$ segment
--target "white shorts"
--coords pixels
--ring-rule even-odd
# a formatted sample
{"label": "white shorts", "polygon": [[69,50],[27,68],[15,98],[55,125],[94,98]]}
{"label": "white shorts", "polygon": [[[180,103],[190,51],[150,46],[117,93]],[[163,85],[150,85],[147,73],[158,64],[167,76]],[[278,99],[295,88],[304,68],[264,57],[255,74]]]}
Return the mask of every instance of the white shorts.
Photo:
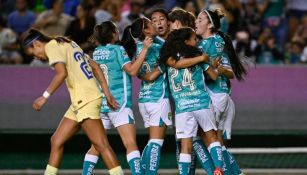
{"label": "white shorts", "polygon": [[178,139],[185,138],[189,138],[197,136],[198,126],[199,125],[203,130],[205,132],[212,130],[217,130],[214,113],[212,108],[210,107],[209,109],[205,109],[196,111],[188,112],[177,114],[175,115],[176,131],[176,136]]}
{"label": "white shorts", "polygon": [[231,138],[231,136],[232,124],[235,118],[235,105],[232,99],[229,96],[229,99],[227,107],[224,113],[225,117],[224,123],[221,123],[222,126],[223,124],[223,129],[220,130],[223,130],[223,136],[225,140],[230,140]]}
{"label": "white shorts", "polygon": [[216,120],[218,123],[221,120],[225,120],[221,117],[223,117],[223,113],[224,113],[228,105],[229,98],[229,94],[225,93],[214,93],[208,89],[209,94],[212,101],[213,106],[215,114]]}
{"label": "white shorts", "polygon": [[169,99],[163,99],[156,103],[149,103],[151,102],[145,103],[139,103],[139,109],[140,113],[142,116],[144,123],[145,128],[147,128],[151,126],[158,126],[162,127],[165,123],[168,126],[172,125],[172,116],[170,104]]}
{"label": "white shorts", "polygon": [[134,124],[134,116],[132,110],[129,108],[125,108],[119,112],[101,113],[100,114],[101,119],[105,129],[110,129],[114,126],[116,128],[122,125],[129,124]]}

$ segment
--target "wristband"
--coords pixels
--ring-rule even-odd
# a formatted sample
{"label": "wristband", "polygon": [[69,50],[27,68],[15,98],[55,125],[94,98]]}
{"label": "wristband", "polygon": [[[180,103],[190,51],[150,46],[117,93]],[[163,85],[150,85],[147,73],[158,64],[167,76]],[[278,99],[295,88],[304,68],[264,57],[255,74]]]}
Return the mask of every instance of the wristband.
{"label": "wristband", "polygon": [[50,93],[46,90],[45,92],[44,90],[43,96],[46,100],[47,99],[50,97]]}

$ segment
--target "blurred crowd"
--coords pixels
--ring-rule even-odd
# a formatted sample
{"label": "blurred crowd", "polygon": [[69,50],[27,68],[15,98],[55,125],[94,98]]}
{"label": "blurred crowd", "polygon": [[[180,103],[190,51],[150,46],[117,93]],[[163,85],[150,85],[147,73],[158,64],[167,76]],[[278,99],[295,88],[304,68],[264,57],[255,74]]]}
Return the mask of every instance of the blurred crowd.
{"label": "blurred crowd", "polygon": [[20,47],[19,42],[24,32],[29,28],[34,27],[40,29],[45,33],[52,36],[64,35],[70,38],[76,42],[89,54],[94,48],[88,41],[92,33],[95,24],[99,24],[104,21],[111,20],[116,23],[121,33],[134,19],[144,16],[148,16],[153,9],[158,8],[163,8],[169,11],[176,7],[182,8],[196,15],[203,9],[211,9],[220,8],[224,10],[227,15],[222,21],[222,30],[227,33],[232,37],[235,48],[240,57],[246,57],[252,59],[259,64],[294,64],[307,63],[307,0],[0,0],[0,64],[19,64],[44,65],[44,63],[38,62],[27,56]]}

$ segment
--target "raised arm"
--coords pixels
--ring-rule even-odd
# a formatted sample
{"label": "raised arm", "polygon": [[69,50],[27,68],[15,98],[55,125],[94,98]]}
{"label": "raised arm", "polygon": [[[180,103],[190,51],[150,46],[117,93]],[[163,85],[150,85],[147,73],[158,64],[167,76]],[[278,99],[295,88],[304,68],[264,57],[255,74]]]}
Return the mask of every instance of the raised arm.
{"label": "raised arm", "polygon": [[97,63],[91,59],[87,59],[89,60],[89,64],[91,67],[93,71],[94,76],[95,76],[99,83],[106,97],[108,104],[109,107],[113,110],[117,109],[119,106],[115,99],[111,93],[107,84],[107,82],[105,78],[101,69]]}
{"label": "raised arm", "polygon": [[216,80],[218,78],[219,74],[218,70],[209,65],[209,68],[205,71],[209,76],[212,80]]}
{"label": "raised arm", "polygon": [[38,111],[42,110],[41,109],[47,101],[47,100],[51,94],[53,94],[60,86],[63,83],[67,76],[67,71],[64,63],[59,62],[54,64],[55,74],[51,82],[44,93],[43,94],[43,95],[36,99],[33,104],[33,108]]}
{"label": "raised arm", "polygon": [[208,55],[203,55],[199,56],[191,58],[186,58],[178,60],[177,61],[171,57],[167,60],[167,62],[168,66],[178,69],[191,67],[192,66],[198,64],[202,62],[208,62],[209,58]]}
{"label": "raised arm", "polygon": [[152,82],[158,78],[162,73],[160,68],[156,67],[158,68],[155,68],[154,70],[143,75],[140,75],[137,77],[144,81],[151,82]]}
{"label": "raised arm", "polygon": [[226,76],[228,79],[232,79],[234,78],[234,74],[232,68],[231,69],[230,65],[221,63],[224,62],[219,58],[215,59],[213,59],[212,64],[213,68],[216,68],[217,69],[219,74]]}
{"label": "raised arm", "polygon": [[232,69],[228,67],[222,66],[220,66],[216,69],[218,69],[219,74],[221,74],[228,78],[229,79],[233,79],[234,77],[234,73]]}
{"label": "raised arm", "polygon": [[144,41],[144,46],[138,57],[133,63],[129,63],[125,65],[124,66],[123,68],[125,72],[132,76],[136,76],[138,73],[140,68],[141,68],[143,61],[144,61],[148,50],[152,44],[153,40],[152,38],[146,37]]}

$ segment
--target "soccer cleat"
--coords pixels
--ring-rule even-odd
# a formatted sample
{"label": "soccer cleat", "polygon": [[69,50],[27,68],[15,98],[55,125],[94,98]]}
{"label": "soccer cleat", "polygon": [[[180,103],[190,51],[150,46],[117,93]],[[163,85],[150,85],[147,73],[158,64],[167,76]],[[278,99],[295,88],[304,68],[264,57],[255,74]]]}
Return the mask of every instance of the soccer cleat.
{"label": "soccer cleat", "polygon": [[221,168],[216,168],[213,173],[215,175],[224,175],[224,174]]}

